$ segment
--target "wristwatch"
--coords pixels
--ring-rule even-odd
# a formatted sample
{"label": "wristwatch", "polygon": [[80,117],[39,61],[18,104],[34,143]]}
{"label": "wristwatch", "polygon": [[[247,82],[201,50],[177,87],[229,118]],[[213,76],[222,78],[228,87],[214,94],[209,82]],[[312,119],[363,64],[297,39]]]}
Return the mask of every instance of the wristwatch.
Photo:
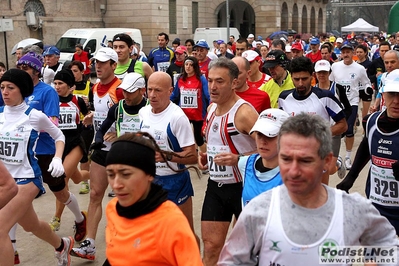
{"label": "wristwatch", "polygon": [[171,161],[173,157],[173,155],[171,154],[166,154],[166,157],[167,161]]}

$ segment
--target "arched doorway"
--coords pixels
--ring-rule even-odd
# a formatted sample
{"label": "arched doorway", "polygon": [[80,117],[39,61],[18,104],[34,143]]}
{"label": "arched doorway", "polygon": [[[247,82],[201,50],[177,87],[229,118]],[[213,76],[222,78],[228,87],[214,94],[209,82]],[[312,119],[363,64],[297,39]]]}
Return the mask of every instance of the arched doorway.
{"label": "arched doorway", "polygon": [[[249,33],[255,34],[255,13],[252,7],[247,3],[243,1],[233,0],[234,1],[229,0],[229,7],[230,19],[229,21],[230,27],[234,27],[238,29],[242,37],[246,37]],[[218,27],[226,27],[227,23],[226,14],[226,2],[221,3],[216,9],[218,21]]]}
{"label": "arched doorway", "polygon": [[323,27],[323,12],[322,8],[320,8],[318,14],[318,32],[324,32]]}
{"label": "arched doorway", "polygon": [[286,2],[285,1],[282,5],[281,16],[281,30],[288,30],[289,26],[288,25],[288,7]]}
{"label": "arched doorway", "polygon": [[302,9],[302,33],[308,33],[308,24],[307,9],[305,4]]}
{"label": "arched doorway", "polygon": [[310,29],[310,32],[315,35],[316,33],[317,35],[316,28],[316,23],[315,10],[313,6],[311,9]]}
{"label": "arched doorway", "polygon": [[293,5],[292,22],[292,26],[291,28],[297,32],[299,32],[299,20],[298,7],[296,3]]}
{"label": "arched doorway", "polygon": [[24,15],[26,15],[26,12],[32,12],[35,14],[36,22],[38,24],[29,26],[30,32],[30,36],[28,37],[36,38],[42,40],[43,38],[42,26],[39,21],[39,16],[45,17],[46,15],[45,9],[44,6],[40,0],[29,0],[25,3],[24,10]]}

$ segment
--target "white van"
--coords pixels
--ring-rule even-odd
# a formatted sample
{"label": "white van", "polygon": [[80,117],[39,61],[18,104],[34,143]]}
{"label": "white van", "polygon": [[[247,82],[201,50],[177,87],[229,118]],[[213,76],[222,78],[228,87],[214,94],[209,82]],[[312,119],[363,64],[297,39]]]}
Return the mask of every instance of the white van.
{"label": "white van", "polygon": [[115,35],[121,33],[125,33],[131,36],[134,41],[140,43],[142,48],[143,46],[141,31],[139,29],[127,28],[83,28],[79,29],[70,29],[65,32],[55,46],[61,51],[60,58],[60,62],[64,62],[72,60],[73,55],[75,51],[75,45],[80,43],[85,51],[90,51],[93,56],[101,47],[106,47],[108,43],[108,40],[112,40]]}
{"label": "white van", "polygon": [[225,27],[219,27],[215,28],[198,28],[195,30],[194,37],[194,41],[197,42],[198,40],[205,39],[210,47],[213,48],[212,44],[214,40],[223,40],[226,42],[230,41],[229,40],[228,36],[232,35],[234,36],[236,41],[240,36],[240,34],[237,28],[229,28],[230,32],[231,33],[227,34],[227,28]]}

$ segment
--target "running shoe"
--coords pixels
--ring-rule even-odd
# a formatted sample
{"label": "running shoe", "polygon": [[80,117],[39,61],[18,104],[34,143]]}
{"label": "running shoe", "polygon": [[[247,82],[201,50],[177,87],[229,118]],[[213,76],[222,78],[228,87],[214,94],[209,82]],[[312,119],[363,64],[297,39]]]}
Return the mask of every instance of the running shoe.
{"label": "running shoe", "polygon": [[344,178],[346,174],[346,170],[344,166],[343,161],[341,156],[338,156],[336,164],[337,166],[337,174],[340,179],[343,179]]}
{"label": "running shoe", "polygon": [[20,261],[18,251],[15,251],[14,256],[14,265],[20,264]]}
{"label": "running shoe", "polygon": [[60,218],[54,216],[49,223],[50,226],[53,231],[58,231],[60,228]]}
{"label": "running shoe", "polygon": [[108,193],[108,197],[115,197],[115,194],[113,190],[112,190]]}
{"label": "running shoe", "polygon": [[63,237],[62,239],[64,242],[64,249],[60,252],[56,251],[55,254],[56,258],[58,262],[57,266],[70,266],[71,262],[71,260],[70,253],[74,244],[74,241],[72,237]]}
{"label": "running shoe", "polygon": [[81,187],[79,193],[80,194],[88,194],[90,191],[90,189],[88,181],[83,181],[80,183]]}
{"label": "running shoe", "polygon": [[346,157],[345,160],[345,166],[347,170],[350,170],[352,165],[351,160],[349,157]]}
{"label": "running shoe", "polygon": [[85,237],[86,235],[87,214],[85,211],[83,211],[81,212],[84,218],[84,219],[82,222],[78,223],[75,221],[74,230],[75,228],[74,239],[77,243],[78,242],[82,241]]}
{"label": "running shoe", "polygon": [[86,239],[80,245],[80,247],[76,248],[72,248],[71,252],[70,250],[70,255],[81,258],[89,260],[95,260],[95,257],[96,249],[94,245],[92,245],[90,241]]}

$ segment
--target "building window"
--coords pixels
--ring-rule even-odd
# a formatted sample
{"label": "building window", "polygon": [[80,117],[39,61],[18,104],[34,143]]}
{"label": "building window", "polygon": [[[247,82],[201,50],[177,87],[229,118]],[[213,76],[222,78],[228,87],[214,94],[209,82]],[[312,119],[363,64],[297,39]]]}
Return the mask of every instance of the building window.
{"label": "building window", "polygon": [[169,0],[169,33],[172,34],[177,34],[177,23],[176,6],[176,0]]}
{"label": "building window", "polygon": [[198,22],[198,2],[192,2],[192,33],[195,33],[195,29],[198,28],[199,23]]}

